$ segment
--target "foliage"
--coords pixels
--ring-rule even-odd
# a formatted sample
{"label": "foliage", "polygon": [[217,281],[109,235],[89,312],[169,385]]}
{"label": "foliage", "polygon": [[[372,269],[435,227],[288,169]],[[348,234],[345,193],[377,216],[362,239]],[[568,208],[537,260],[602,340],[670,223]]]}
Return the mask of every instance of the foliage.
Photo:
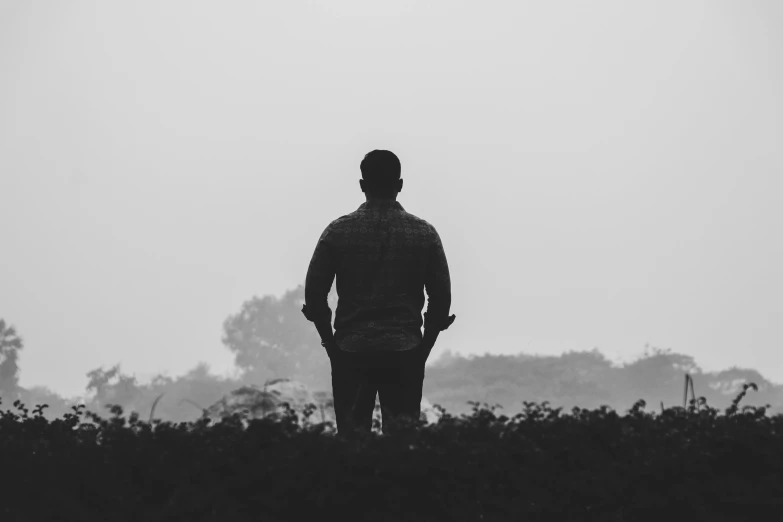
{"label": "foliage", "polygon": [[[314,328],[301,315],[302,287],[279,298],[252,299],[226,321],[224,342],[243,372],[238,378],[215,377],[204,363],[177,379],[160,375],[143,385],[116,366],[89,371],[86,390],[94,394],[77,405],[43,387],[19,388],[16,352],[23,346],[15,331],[2,323],[0,396],[5,385],[21,415],[0,412],[0,461],[11,484],[1,492],[12,501],[0,503],[0,520],[75,520],[110,519],[295,520],[341,516],[340,520],[657,520],[674,512],[697,519],[738,520],[780,509],[781,423],[783,387],[769,382],[755,370],[734,368],[719,372],[702,372],[691,357],[658,349],[627,365],[615,366],[596,350],[545,357],[534,355],[462,357],[448,353],[426,368],[423,393],[444,414],[436,424],[404,426],[393,436],[381,435],[377,401],[372,433],[348,441],[329,423],[299,425],[292,410],[252,419],[241,413],[216,422],[202,416],[204,409],[235,390],[283,377],[295,378],[322,395],[331,389],[329,360],[321,348]],[[670,406],[681,403],[684,371],[692,378],[697,397],[688,409]],[[519,412],[513,419],[478,410],[471,398]],[[628,397],[641,397],[624,418],[613,412],[624,408]],[[641,413],[646,403],[661,404],[661,414]],[[31,418],[22,404],[42,404]],[[739,400],[767,406],[738,406]],[[315,404],[304,415],[319,414]],[[122,411],[130,411],[130,421],[121,418]]]}
{"label": "foliage", "polygon": [[545,403],[524,402],[524,410],[511,419],[471,400],[472,414],[455,417],[445,412],[436,424],[400,420],[393,435],[334,434],[323,424],[297,425],[293,410],[246,424],[236,415],[212,424],[207,418],[189,423],[143,422],[135,412],[126,419],[120,406],[111,406],[112,419],[105,419],[76,405],[63,419],[45,420],[40,404],[31,415],[19,400],[13,404],[19,413],[0,411],[0,461],[13,480],[7,483],[0,512],[5,520],[306,520],[310,519],[443,521],[568,520],[657,520],[674,516],[699,520],[746,520],[781,510],[783,495],[783,416],[768,416],[765,407],[738,406],[748,389],[759,387],[749,382],[724,412],[708,406],[703,396],[690,402],[689,408],[671,407],[660,413],[645,413],[645,401],[639,400],[622,416],[606,406],[593,410],[574,408],[568,414]]}
{"label": "foliage", "polygon": [[635,361],[622,365],[614,365],[596,350],[589,352],[569,352],[559,356],[503,355],[485,355],[471,358],[449,357],[448,364],[442,365],[437,361],[426,368],[423,392],[431,401],[439,403],[458,414],[467,413],[466,400],[474,399],[498,404],[511,411],[518,411],[523,405],[520,399],[543,401],[568,409],[575,407],[596,408],[604,404],[616,409],[622,409],[627,397],[638,397],[653,405],[663,402],[667,405],[682,404],[684,371],[690,372],[697,393],[719,408],[727,408],[732,396],[745,382],[758,382],[759,394],[750,398],[751,405],[773,404],[775,412],[783,413],[783,386],[772,384],[754,370],[734,368],[720,372],[703,372],[689,356],[655,348]]}
{"label": "foliage", "polygon": [[0,318],[0,396],[18,396],[19,388],[18,382],[19,378],[18,356],[18,352],[23,349],[23,340],[18,335],[14,327],[6,324],[4,320]]}
{"label": "foliage", "polygon": [[[320,339],[316,330],[302,315],[301,310],[304,299],[304,285],[298,287],[285,293],[281,298],[267,295],[262,298],[254,297],[244,303],[238,313],[229,317],[224,323],[223,344],[234,354],[236,366],[258,381],[285,376],[311,383],[317,383],[316,387],[323,388],[331,384],[324,377],[329,375],[329,360],[320,344]],[[333,292],[329,300],[331,309],[336,310],[336,293]]]}

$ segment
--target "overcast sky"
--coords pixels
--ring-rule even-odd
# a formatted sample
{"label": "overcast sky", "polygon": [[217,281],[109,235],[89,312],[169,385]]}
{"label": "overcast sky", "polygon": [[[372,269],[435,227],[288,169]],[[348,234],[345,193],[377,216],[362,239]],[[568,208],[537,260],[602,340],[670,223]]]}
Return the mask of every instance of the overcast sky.
{"label": "overcast sky", "polygon": [[280,295],[302,283],[318,237],[331,220],[355,210],[364,200],[358,184],[361,157],[374,148],[392,150],[401,158],[404,188],[397,199],[408,211],[434,224],[442,238],[451,270],[455,324],[439,337],[431,361],[447,348],[462,354],[558,353],[597,348],[614,361],[631,361],[643,353],[645,344],[692,355],[707,372],[735,365],[757,369],[774,382],[783,382],[783,180],[783,4],[772,0],[531,2],[317,0],[213,1],[0,0],[0,317],[16,326],[26,343],[20,358],[22,386],[44,385],[68,397],[84,393],[87,371],[116,364],[144,379],[160,371],[176,377],[204,360],[221,375],[232,368],[232,356],[220,342],[223,321],[253,295]]}

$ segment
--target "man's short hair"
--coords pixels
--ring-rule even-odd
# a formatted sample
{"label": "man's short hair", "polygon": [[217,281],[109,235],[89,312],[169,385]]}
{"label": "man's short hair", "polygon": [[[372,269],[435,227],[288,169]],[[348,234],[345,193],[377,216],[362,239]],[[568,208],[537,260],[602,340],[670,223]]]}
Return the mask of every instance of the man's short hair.
{"label": "man's short hair", "polygon": [[401,165],[397,156],[389,150],[374,150],[366,154],[360,165],[360,169],[362,173],[362,177],[365,181],[365,189],[369,191],[372,195],[393,196],[396,192],[395,184],[400,179],[401,171]]}

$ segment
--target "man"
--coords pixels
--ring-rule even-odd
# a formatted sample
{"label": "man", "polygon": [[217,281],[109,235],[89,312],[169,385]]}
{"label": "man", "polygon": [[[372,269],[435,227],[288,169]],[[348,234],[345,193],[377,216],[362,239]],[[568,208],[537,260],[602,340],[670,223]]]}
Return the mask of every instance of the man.
{"label": "man", "polygon": [[[380,400],[384,434],[391,433],[395,419],[403,417],[419,419],[425,363],[440,333],[453,323],[455,315],[448,316],[451,303],[450,275],[442,243],[434,227],[424,220],[408,212],[395,200],[403,185],[399,159],[391,151],[375,150],[366,155],[360,165],[362,179],[358,182],[367,199],[356,211],[332,221],[320,236],[307,272],[303,313],[308,320],[314,322],[331,362],[334,403],[338,434],[345,435],[371,431],[376,391]],[[338,302],[333,333],[327,297],[336,275]],[[429,299],[421,332],[425,288]]]}

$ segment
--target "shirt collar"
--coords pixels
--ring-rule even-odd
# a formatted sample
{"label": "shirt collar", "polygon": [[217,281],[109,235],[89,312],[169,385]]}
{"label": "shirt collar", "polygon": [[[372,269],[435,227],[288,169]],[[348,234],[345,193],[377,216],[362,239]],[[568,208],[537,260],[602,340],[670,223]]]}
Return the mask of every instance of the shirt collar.
{"label": "shirt collar", "polygon": [[389,200],[380,200],[366,201],[356,210],[383,209],[393,209],[397,210],[404,211],[404,209],[400,203],[395,200],[387,199]]}

